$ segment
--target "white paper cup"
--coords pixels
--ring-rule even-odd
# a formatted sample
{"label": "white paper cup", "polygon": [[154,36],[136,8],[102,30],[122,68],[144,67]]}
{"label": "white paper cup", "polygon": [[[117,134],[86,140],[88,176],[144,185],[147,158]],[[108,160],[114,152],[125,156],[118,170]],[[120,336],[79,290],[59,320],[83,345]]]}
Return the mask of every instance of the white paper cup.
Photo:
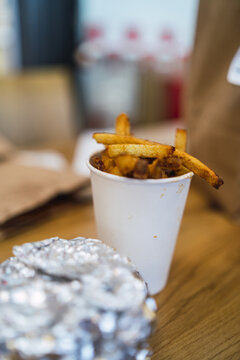
{"label": "white paper cup", "polygon": [[93,167],[88,161],[88,166],[90,170],[95,216],[98,235],[100,239],[110,246],[116,249],[119,253],[128,257],[136,266],[141,275],[147,283],[150,294],[155,294],[164,288],[166,284],[176,241],[193,173],[191,172],[181,176],[164,179],[154,179],[140,180],[113,175],[100,171]]}

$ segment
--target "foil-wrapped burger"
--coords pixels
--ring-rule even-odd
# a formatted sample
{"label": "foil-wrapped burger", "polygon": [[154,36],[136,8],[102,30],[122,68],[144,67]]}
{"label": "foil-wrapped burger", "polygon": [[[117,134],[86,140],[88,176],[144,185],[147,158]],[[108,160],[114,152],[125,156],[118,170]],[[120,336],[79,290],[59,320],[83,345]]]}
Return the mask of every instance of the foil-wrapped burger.
{"label": "foil-wrapped burger", "polygon": [[13,250],[15,257],[10,258],[0,265],[0,359],[8,360],[13,359],[40,359],[85,360],[99,359],[104,360],[126,360],[130,359],[145,360],[149,355],[147,340],[151,332],[154,321],[156,306],[154,300],[148,297],[146,285],[127,258],[122,257],[115,251],[98,240],[79,238],[71,240],[53,238],[20,246],[15,246]]}

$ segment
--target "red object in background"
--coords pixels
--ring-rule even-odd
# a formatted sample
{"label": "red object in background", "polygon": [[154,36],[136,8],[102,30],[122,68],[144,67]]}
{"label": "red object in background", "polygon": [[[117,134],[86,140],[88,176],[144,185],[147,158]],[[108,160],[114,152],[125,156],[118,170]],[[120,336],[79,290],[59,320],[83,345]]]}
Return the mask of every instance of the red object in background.
{"label": "red object in background", "polygon": [[88,121],[87,122],[86,127],[92,129],[96,129],[104,127],[105,120],[105,116],[104,112],[100,109],[93,109],[90,113],[88,117]]}
{"label": "red object in background", "polygon": [[135,40],[139,39],[139,31],[136,29],[138,28],[132,27],[128,29],[127,28],[126,34],[126,38],[130,40]]}
{"label": "red object in background", "polygon": [[174,34],[171,29],[165,29],[160,35],[160,37],[161,41],[168,42],[169,42],[169,43],[174,41],[175,40],[174,38]]}
{"label": "red object in background", "polygon": [[103,29],[101,27],[95,26],[88,26],[87,28],[86,26],[85,33],[85,38],[88,42],[89,41],[95,40],[99,38],[103,35]]}
{"label": "red object in background", "polygon": [[107,60],[112,61],[117,61],[121,60],[120,54],[116,53],[118,52],[112,51],[110,52],[109,52],[107,56]]}
{"label": "red object in background", "polygon": [[159,63],[160,69],[160,73],[162,77],[164,93],[165,101],[165,119],[177,119],[181,118],[182,114],[182,102],[183,80],[183,72],[182,61],[183,61],[180,57],[180,51],[178,43],[176,40],[174,32],[170,29],[167,28],[162,31],[159,37],[160,45]]}
{"label": "red object in background", "polygon": [[124,33],[124,37],[122,45],[122,51],[124,55],[125,60],[132,60],[136,62],[139,60],[142,51],[141,36],[139,31],[137,27],[132,26],[128,28],[127,28]]}
{"label": "red object in background", "polygon": [[166,119],[180,119],[182,116],[182,101],[183,83],[182,79],[178,78],[171,78],[166,80],[165,86],[166,98]]}

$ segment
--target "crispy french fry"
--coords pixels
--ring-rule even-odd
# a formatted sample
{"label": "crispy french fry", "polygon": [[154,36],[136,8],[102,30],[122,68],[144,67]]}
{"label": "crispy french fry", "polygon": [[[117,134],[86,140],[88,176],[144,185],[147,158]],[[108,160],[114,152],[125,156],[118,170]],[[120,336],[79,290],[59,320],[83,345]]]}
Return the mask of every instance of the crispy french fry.
{"label": "crispy french fry", "polygon": [[181,166],[180,169],[176,169],[175,172],[176,176],[179,176],[184,175],[189,172],[190,172],[190,170],[183,166]]}
{"label": "crispy french fry", "polygon": [[176,130],[175,139],[175,148],[182,151],[186,151],[187,139],[187,131],[185,129],[181,129],[177,128]]}
{"label": "crispy french fry", "polygon": [[148,177],[148,161],[144,159],[137,159],[137,161],[134,169],[133,176],[134,178],[141,179],[147,179]]}
{"label": "crispy french fry", "polygon": [[97,169],[103,171],[105,171],[105,168],[102,160],[100,156],[101,155],[96,155],[98,156],[94,156],[91,158],[91,162],[92,166],[93,166]]}
{"label": "crispy french fry", "polygon": [[[175,137],[175,148],[181,151],[182,151],[186,152],[187,140],[187,132],[185,129],[181,129],[177,128],[176,130]],[[189,171],[186,167],[182,166],[181,167],[180,169],[175,169],[177,170],[176,175],[179,176],[188,173]]]}
{"label": "crispy french fry", "polygon": [[113,145],[109,145],[108,148],[108,152],[109,156],[114,158],[115,157],[124,154],[141,157],[146,158],[157,158],[162,159],[165,157],[170,156],[172,155],[174,151],[174,147],[169,145],[155,144],[148,145],[136,144],[115,144]]}
{"label": "crispy french fry", "polygon": [[166,173],[164,171],[161,166],[160,160],[159,159],[155,159],[151,164],[148,164],[148,169],[149,177],[154,179],[165,178],[167,177]]}
{"label": "crispy french fry", "polygon": [[212,170],[205,165],[200,161],[187,153],[186,154],[187,132],[183,129],[176,129],[175,143],[175,147],[169,145],[165,145],[139,138],[130,135],[130,124],[127,114],[120,114],[116,120],[115,134],[103,133],[96,133],[92,136],[97,142],[106,145],[107,149],[100,154],[97,154],[92,161],[93,166],[100,170],[116,175],[133,177],[141,179],[152,178],[162,178],[182,175],[192,171],[207,181],[213,187],[218,188],[223,184],[223,180]]}
{"label": "crispy french fry", "polygon": [[108,170],[108,174],[109,173],[113,175],[123,176],[123,175],[117,166],[115,166],[111,168]]}
{"label": "crispy french fry", "polygon": [[212,170],[209,168],[199,160],[185,152],[175,149],[174,154],[177,157],[181,159],[183,164],[185,167],[204,179],[211,185],[217,189],[224,183],[222,179]]}
{"label": "crispy french fry", "polygon": [[95,133],[94,132],[93,137],[98,143],[101,143],[105,145],[122,144],[140,144],[145,145],[150,144],[158,144],[158,143],[139,138],[129,135],[119,135],[108,133]]}
{"label": "crispy french fry", "polygon": [[107,171],[115,166],[115,161],[111,158],[109,156],[106,150],[102,152],[101,159],[104,165],[105,171]]}
{"label": "crispy french fry", "polygon": [[174,156],[170,156],[172,157],[166,157],[159,161],[160,165],[163,169],[176,170],[180,169],[182,164],[181,159],[178,158]]}
{"label": "crispy french fry", "polygon": [[120,171],[123,175],[127,175],[132,172],[133,172],[134,169],[138,160],[138,158],[130,155],[120,155],[114,159],[116,164]]}
{"label": "crispy french fry", "polygon": [[116,118],[115,133],[118,135],[130,135],[130,124],[128,116],[126,114],[122,113]]}
{"label": "crispy french fry", "polygon": [[182,164],[181,167],[179,169],[175,169],[176,175],[176,176],[180,176],[185,174],[191,171],[184,166]]}

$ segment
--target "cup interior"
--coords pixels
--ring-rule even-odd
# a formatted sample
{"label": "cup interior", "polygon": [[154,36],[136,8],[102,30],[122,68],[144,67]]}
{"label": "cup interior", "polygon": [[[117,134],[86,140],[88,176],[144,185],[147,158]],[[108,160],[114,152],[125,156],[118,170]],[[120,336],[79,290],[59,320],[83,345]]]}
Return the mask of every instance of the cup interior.
{"label": "cup interior", "polygon": [[87,162],[87,165],[90,171],[94,173],[99,176],[107,178],[110,180],[120,182],[130,183],[149,184],[169,183],[181,181],[188,178],[192,178],[194,174],[193,172],[189,171],[188,173],[178,176],[166,178],[154,179],[138,179],[115,175],[107,173],[96,168],[93,164],[93,157],[100,153],[94,153],[89,159]]}

